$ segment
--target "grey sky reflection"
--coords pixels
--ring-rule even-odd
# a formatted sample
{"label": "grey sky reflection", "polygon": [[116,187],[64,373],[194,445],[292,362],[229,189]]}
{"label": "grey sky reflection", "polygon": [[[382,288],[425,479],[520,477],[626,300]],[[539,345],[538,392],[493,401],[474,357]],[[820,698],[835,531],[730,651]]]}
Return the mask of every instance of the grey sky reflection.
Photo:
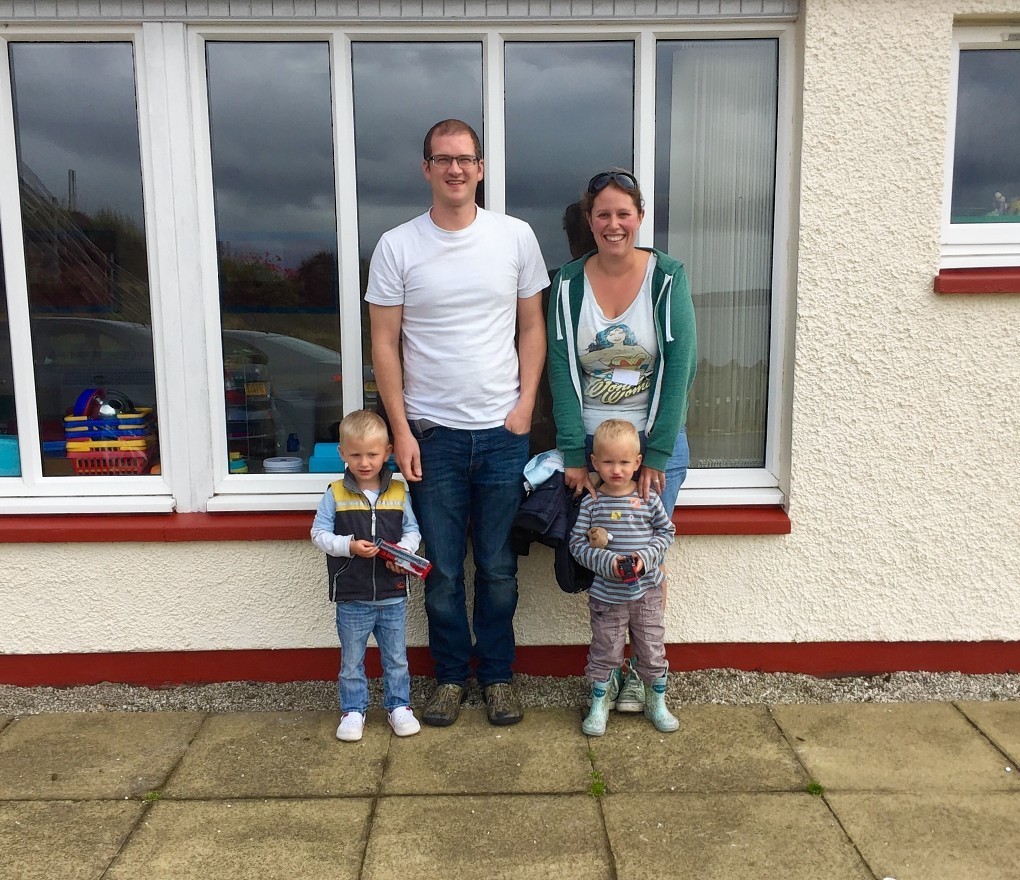
{"label": "grey sky reflection", "polygon": [[283,266],[294,268],[306,257],[321,250],[336,251],[332,127],[328,44],[323,42],[279,43],[210,42],[207,46],[207,68],[214,185],[218,238],[234,250],[264,252],[281,257]]}
{"label": "grey sky reflection", "polygon": [[484,141],[482,122],[482,52],[480,43],[355,42],[352,47],[354,107],[360,246],[361,259],[368,260],[382,232],[425,211],[430,203],[430,193],[421,171],[423,137],[431,126],[444,118],[460,118],[472,125]]}
{"label": "grey sky reflection", "polygon": [[634,51],[632,41],[607,42],[543,43],[508,43],[505,48],[506,88],[506,168],[508,213],[529,221],[536,232],[550,270],[571,258],[561,220],[566,206],[577,200],[591,175],[611,167],[633,167],[633,127]]}
{"label": "grey sky reflection", "polygon": [[994,194],[1000,191],[1009,202],[1020,198],[1020,161],[1017,157],[1016,145],[1020,142],[1020,100],[1017,96],[1016,85],[1020,80],[1020,50],[964,50],[960,54],[958,100],[952,207],[952,215],[971,216],[989,214],[994,208]]}
{"label": "grey sky reflection", "polygon": [[19,158],[64,206],[68,198],[68,170],[75,170],[76,207],[87,214],[106,208],[130,217],[141,229],[143,225],[141,178],[136,111],[133,54],[131,43],[11,43],[10,48]]}

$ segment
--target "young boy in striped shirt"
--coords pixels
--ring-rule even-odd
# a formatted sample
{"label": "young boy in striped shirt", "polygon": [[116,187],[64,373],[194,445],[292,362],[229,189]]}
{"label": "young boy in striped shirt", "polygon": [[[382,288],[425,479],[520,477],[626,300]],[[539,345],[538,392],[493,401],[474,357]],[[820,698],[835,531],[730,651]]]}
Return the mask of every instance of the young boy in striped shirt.
{"label": "young boy in striped shirt", "polygon": [[[620,687],[620,671],[628,629],[631,634],[633,653],[639,658],[636,671],[647,687],[644,713],[662,733],[678,730],[679,722],[666,708],[664,699],[668,670],[665,654],[662,592],[664,577],[661,567],[675,529],[656,493],[646,501],[640,497],[634,477],[641,465],[640,440],[634,425],[622,419],[610,419],[602,422],[594,432],[592,462],[601,479],[596,498],[585,496],[570,537],[570,552],[580,563],[596,573],[588,595],[592,637],[585,673],[591,684],[591,710],[581,726],[585,734],[597,736],[605,733],[608,716]],[[607,547],[592,546],[588,530],[598,527],[610,533]]]}

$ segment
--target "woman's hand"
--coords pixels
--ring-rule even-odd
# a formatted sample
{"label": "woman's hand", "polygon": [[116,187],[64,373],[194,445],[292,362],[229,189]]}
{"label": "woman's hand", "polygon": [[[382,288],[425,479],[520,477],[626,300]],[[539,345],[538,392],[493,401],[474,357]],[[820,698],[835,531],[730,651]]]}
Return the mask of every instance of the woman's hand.
{"label": "woman's hand", "polygon": [[589,471],[583,467],[568,467],[564,469],[564,484],[573,490],[575,496],[580,496],[583,491],[587,491],[594,500],[597,496],[596,489],[591,480]]}
{"label": "woman's hand", "polygon": [[665,489],[666,481],[664,471],[659,471],[646,467],[642,467],[638,480],[638,491],[643,500],[647,502],[650,500],[650,494],[653,489],[660,495]]}

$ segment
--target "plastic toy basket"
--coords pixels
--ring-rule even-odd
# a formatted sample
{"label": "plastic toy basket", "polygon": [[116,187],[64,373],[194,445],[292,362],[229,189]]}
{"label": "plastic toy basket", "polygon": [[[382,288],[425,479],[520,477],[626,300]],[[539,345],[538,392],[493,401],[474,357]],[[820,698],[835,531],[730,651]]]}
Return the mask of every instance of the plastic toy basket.
{"label": "plastic toy basket", "polygon": [[149,464],[153,454],[148,450],[96,450],[84,452],[68,452],[67,456],[72,462],[76,475],[131,475],[144,473]]}

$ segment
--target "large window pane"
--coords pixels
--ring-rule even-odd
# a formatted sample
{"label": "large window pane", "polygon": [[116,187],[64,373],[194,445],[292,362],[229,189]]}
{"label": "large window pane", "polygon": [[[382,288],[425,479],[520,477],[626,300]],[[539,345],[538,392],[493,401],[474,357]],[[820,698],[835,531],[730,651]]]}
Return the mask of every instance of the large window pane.
{"label": "large window pane", "polygon": [[211,42],[206,46],[213,181],[219,264],[227,439],[234,472],[262,472],[265,458],[300,458],[302,470],[317,442],[336,441],[336,424],[342,415],[335,199],[329,45],[324,42],[271,43]]}
{"label": "large window pane", "polygon": [[1020,223],[1020,164],[1017,160],[1017,145],[1020,141],[1020,95],[1016,89],[1020,78],[1020,50],[965,50],[960,52],[951,223]]}
{"label": "large window pane", "polygon": [[687,418],[693,468],[762,467],[765,461],[778,81],[778,44],[772,40],[738,41],[662,41],[657,46],[656,201],[656,244],[687,265],[697,318],[700,364]]}
{"label": "large window pane", "polygon": [[[559,266],[594,247],[589,228],[576,205],[588,180],[597,172],[616,167],[633,168],[634,44],[630,41],[606,42],[535,43],[515,42],[505,45],[506,182],[506,212],[529,222],[535,231],[552,276]],[[536,453],[555,447],[555,428],[548,382],[543,374],[530,434],[532,451]]]}
{"label": "large window pane", "polygon": [[15,43],[10,46],[22,211],[38,413],[45,475],[129,473],[148,472],[155,456],[155,386],[132,44],[128,43]]}
{"label": "large window pane", "polygon": [[[471,125],[485,143],[482,122],[482,43],[356,42],[352,46],[354,116],[357,177],[359,251],[362,294],[366,286],[370,259],[381,233],[426,211],[431,203],[431,193],[422,173],[423,139],[433,124],[445,118],[459,118]],[[366,304],[362,310],[365,406],[372,409],[378,401],[371,365],[370,328]],[[483,204],[483,184],[478,187],[478,204]]]}

